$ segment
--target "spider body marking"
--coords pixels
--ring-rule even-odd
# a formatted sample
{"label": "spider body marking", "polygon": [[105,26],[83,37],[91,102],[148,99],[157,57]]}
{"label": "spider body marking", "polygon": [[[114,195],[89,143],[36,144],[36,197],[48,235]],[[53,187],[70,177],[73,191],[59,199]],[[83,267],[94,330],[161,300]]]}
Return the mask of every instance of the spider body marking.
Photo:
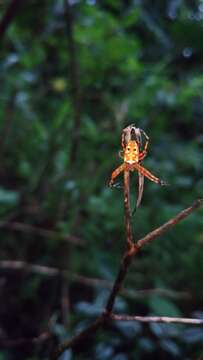
{"label": "spider body marking", "polygon": [[166,185],[166,183],[155,176],[145,168],[139,164],[144,159],[147,154],[147,150],[149,141],[149,137],[146,137],[146,142],[143,151],[140,151],[138,142],[135,140],[129,140],[126,145],[123,149],[122,154],[120,152],[120,155],[123,159],[124,160],[123,164],[122,164],[112,172],[111,178],[109,184],[111,186],[113,186],[115,178],[122,172],[125,171],[137,171],[141,174],[146,177],[150,180],[160,185]]}

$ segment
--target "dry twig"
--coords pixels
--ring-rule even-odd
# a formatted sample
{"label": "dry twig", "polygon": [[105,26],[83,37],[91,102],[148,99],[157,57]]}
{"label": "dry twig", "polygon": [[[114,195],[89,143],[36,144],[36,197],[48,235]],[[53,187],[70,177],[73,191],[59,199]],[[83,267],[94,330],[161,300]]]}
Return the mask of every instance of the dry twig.
{"label": "dry twig", "polygon": [[0,228],[7,228],[8,230],[17,231],[24,233],[29,233],[34,235],[34,234],[47,238],[58,238],[78,246],[84,246],[84,241],[76,236],[74,235],[67,235],[60,233],[56,231],[46,229],[37,227],[29,224],[17,222],[11,222],[5,221],[7,222],[0,222]]}
{"label": "dry twig", "polygon": [[119,321],[135,321],[149,323],[151,322],[156,323],[165,323],[169,324],[174,323],[181,324],[200,325],[202,325],[203,323],[203,319],[189,318],[170,317],[162,316],[137,316],[121,315],[111,314],[110,317],[112,320]]}
{"label": "dry twig", "polygon": [[[0,269],[8,271],[23,271],[27,273],[37,274],[42,276],[55,277],[60,276],[66,280],[72,281],[86,286],[104,288],[108,289],[112,289],[113,283],[107,280],[99,278],[92,278],[66,270],[60,269],[59,268],[29,263],[24,261],[16,260],[0,260]],[[186,292],[180,292],[168,289],[156,288],[147,289],[143,290],[136,290],[123,288],[121,294],[128,298],[135,299],[145,298],[154,295],[164,296],[169,298],[176,299],[190,299],[190,294]]]}
{"label": "dry twig", "polygon": [[[82,331],[77,335],[71,339],[66,341],[59,346],[52,359],[57,359],[62,353],[66,349],[73,347],[86,337],[92,334],[105,323],[112,319],[112,313],[112,312],[116,297],[118,294],[121,288],[131,262],[133,258],[143,246],[147,244],[158,236],[162,235],[165,232],[188,216],[194,211],[200,207],[203,203],[203,199],[199,199],[192,204],[189,208],[187,208],[179,213],[173,218],[161,226],[151,232],[141,239],[131,248],[124,254],[117,277],[114,284],[108,299],[106,307],[103,314],[101,314],[95,322],[87,328]],[[202,323],[200,319],[196,319],[172,318],[171,322],[182,323],[186,323],[187,319],[188,323],[196,325]],[[156,317],[154,321],[158,322],[170,322],[169,317]],[[151,318],[146,316],[146,321],[144,317],[136,317],[137,321],[147,322]],[[122,320],[120,319],[116,319],[117,315],[114,315],[116,320]]]}

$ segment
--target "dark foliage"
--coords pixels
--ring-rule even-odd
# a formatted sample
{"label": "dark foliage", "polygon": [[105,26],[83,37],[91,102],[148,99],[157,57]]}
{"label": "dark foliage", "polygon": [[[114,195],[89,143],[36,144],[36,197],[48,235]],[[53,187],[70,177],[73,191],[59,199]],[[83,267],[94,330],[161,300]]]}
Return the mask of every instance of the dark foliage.
{"label": "dark foliage", "polygon": [[[91,1],[70,1],[68,8],[62,0],[32,1],[21,1],[0,37],[0,161],[1,270],[0,287],[0,360],[48,359],[56,343],[70,336],[89,323],[104,306],[110,289],[98,279],[114,280],[124,246],[123,196],[120,189],[109,189],[107,185],[112,169],[119,165],[120,136],[122,128],[133,122],[150,136],[149,155],[143,163],[156,175],[169,182],[171,187],[161,188],[146,180],[142,204],[134,216],[134,231],[136,240],[202,196],[203,94],[202,58],[203,54],[203,1],[170,0],[153,2],[148,0],[132,1],[117,0]],[[162,237],[144,250],[133,264],[125,285],[129,291],[120,296],[116,303],[116,311],[142,315],[203,316],[202,302],[203,298],[202,282],[203,210],[201,209],[173,231]],[[150,325],[115,323],[108,331],[99,333],[83,347],[83,352],[67,352],[62,359],[111,359],[115,360],[150,359],[201,358],[203,329],[174,325]],[[28,270],[2,266],[5,260],[18,261],[46,266],[47,271]],[[51,328],[52,338],[45,341],[25,342],[44,333]],[[5,21],[5,16],[12,1],[0,2],[1,22]],[[137,177],[133,174],[131,191],[132,203],[136,203]],[[68,271],[51,274],[48,269],[52,267]],[[26,339],[20,345],[14,342],[20,339]],[[93,284],[89,278],[98,278]]]}

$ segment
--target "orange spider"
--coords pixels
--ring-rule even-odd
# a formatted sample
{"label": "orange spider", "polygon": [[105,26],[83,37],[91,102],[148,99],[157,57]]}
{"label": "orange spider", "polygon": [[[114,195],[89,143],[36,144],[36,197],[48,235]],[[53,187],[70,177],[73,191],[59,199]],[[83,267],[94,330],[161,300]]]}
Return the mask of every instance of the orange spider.
{"label": "orange spider", "polygon": [[139,164],[139,162],[143,160],[147,154],[147,150],[149,142],[149,139],[143,131],[146,137],[146,142],[143,151],[140,152],[138,142],[134,140],[129,140],[124,148],[123,153],[121,150],[120,155],[124,160],[123,164],[122,164],[112,172],[111,177],[111,179],[109,183],[109,186],[113,186],[115,178],[122,172],[125,171],[132,171],[136,170],[141,174],[146,177],[150,180],[158,184],[163,185],[167,185],[167,183],[163,181],[156,177],[152,174],[149,171]]}

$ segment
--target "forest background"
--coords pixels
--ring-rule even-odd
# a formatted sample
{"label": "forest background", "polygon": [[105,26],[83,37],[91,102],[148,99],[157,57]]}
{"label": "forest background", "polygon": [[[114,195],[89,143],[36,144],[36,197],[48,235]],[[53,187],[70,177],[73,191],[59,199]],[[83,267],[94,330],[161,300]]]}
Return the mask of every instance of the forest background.
{"label": "forest background", "polygon": [[[203,97],[203,1],[183,0],[130,0],[83,1],[71,0],[68,4],[61,0],[29,1],[0,1],[0,165],[0,217],[1,241],[0,264],[0,360],[27,360],[48,359],[55,345],[88,324],[103,308],[119,265],[125,244],[123,197],[122,189],[108,189],[111,171],[122,162],[118,155],[122,128],[132,123],[143,129],[150,137],[149,153],[143,164],[154,174],[170,183],[170,187],[160,187],[146,180],[142,204],[133,217],[135,240],[164,222],[202,195]],[[202,256],[203,244],[203,209],[193,215],[145,248],[132,265],[125,284],[126,291],[117,299],[115,310],[119,313],[196,317],[203,318]],[[76,354],[70,350],[64,353],[62,360],[81,359],[115,360],[146,359],[202,359],[203,332],[201,327],[179,325],[126,323],[115,323],[106,331],[99,331],[91,341]],[[31,345],[27,340],[37,337],[49,327],[55,340]],[[136,202],[137,177],[133,174],[131,185],[132,204]]]}

